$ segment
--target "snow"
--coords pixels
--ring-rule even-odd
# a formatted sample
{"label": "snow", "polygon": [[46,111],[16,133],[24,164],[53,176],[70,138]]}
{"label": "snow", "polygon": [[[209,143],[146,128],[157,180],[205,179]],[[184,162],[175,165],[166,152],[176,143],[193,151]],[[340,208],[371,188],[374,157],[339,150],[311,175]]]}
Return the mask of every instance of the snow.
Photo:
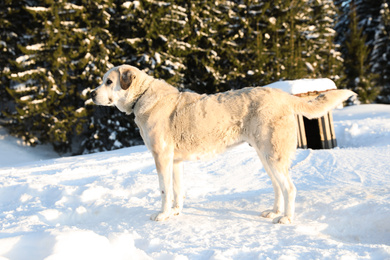
{"label": "snow", "polygon": [[[41,161],[58,157],[50,146],[39,146],[39,148],[34,148],[23,144],[23,141],[9,135],[5,128],[0,126],[0,173],[3,167],[13,166],[21,164],[38,163]],[[0,187],[4,184],[0,182]]]}
{"label": "snow", "polygon": [[128,2],[124,2],[122,5],[124,8],[129,9],[131,5],[132,7],[133,3],[130,1],[126,1]]}
{"label": "snow", "polygon": [[69,10],[83,10],[84,8],[85,7],[81,6],[75,4],[69,3],[65,3],[64,9]]}
{"label": "snow", "polygon": [[43,43],[39,43],[39,44],[30,45],[26,46],[26,49],[29,50],[42,50],[45,45]]}
{"label": "snow", "polygon": [[36,55],[23,55],[15,59],[16,62],[20,64],[22,64],[26,66],[30,65],[35,63],[35,61],[31,60],[29,60],[35,56]]}
{"label": "snow", "polygon": [[291,80],[281,81],[275,82],[265,86],[263,87],[267,87],[280,89],[294,95],[311,92],[317,91],[320,92],[329,90],[333,89],[337,89],[336,85],[335,84],[331,79],[325,78],[321,78],[317,79],[307,79]]}
{"label": "snow", "polygon": [[36,6],[35,7],[31,7],[27,6],[25,8],[30,11],[35,12],[48,12],[49,10],[49,8]]}
{"label": "snow", "polygon": [[273,202],[273,194],[271,182],[259,161],[254,150],[247,145],[242,145],[211,160],[185,163],[184,181],[186,196],[183,214],[163,222],[154,222],[148,219],[161,205],[156,172],[152,157],[144,146],[139,146],[101,153],[73,157],[51,158],[46,147],[33,148],[21,146],[1,128],[0,131],[0,259],[241,259],[390,259],[390,105],[360,105],[333,111],[338,147],[331,150],[298,150],[290,171],[298,192],[296,202],[296,215],[294,223],[289,225],[274,225],[271,220],[259,217],[260,212],[271,207]]}
{"label": "snow", "polygon": [[26,76],[30,76],[34,74],[45,73],[46,71],[46,69],[42,68],[36,68],[38,69],[33,69],[22,72],[15,73],[11,74],[11,77],[14,78],[22,78]]}

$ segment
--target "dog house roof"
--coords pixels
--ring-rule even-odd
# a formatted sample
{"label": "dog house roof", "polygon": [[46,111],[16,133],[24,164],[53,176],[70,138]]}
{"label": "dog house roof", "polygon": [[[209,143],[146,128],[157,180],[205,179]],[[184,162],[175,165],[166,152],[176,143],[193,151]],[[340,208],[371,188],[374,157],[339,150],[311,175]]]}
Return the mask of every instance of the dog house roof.
{"label": "dog house roof", "polygon": [[267,87],[280,89],[284,91],[293,95],[297,95],[305,93],[314,92],[321,92],[334,89],[338,89],[337,88],[335,84],[331,79],[325,78],[320,78],[318,79],[307,79],[291,80],[281,81],[275,82],[265,86],[263,87]]}

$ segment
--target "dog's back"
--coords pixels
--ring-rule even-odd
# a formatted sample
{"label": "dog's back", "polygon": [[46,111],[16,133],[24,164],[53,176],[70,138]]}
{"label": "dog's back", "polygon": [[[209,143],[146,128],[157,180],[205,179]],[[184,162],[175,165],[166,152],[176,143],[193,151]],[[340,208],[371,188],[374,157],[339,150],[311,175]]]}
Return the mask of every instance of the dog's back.
{"label": "dog's back", "polygon": [[199,159],[212,156],[221,152],[230,147],[245,141],[250,143],[261,135],[267,134],[270,130],[266,129],[272,126],[272,122],[281,117],[288,115],[292,117],[293,113],[292,107],[288,105],[290,100],[287,93],[277,90],[266,88],[246,88],[240,90],[224,92],[213,95],[200,95],[193,93],[182,93],[178,103],[170,119],[170,129],[174,138],[176,155],[180,155],[181,159]]}
{"label": "dog's back", "polygon": [[283,91],[276,89],[256,87],[258,88],[247,88],[210,95],[201,95],[189,92],[180,93],[176,106],[170,118],[170,126],[176,153],[181,159],[188,160],[199,159],[223,152],[225,149],[245,141],[255,146],[273,146],[265,149],[285,149],[286,146],[278,143],[286,142],[295,144],[290,146],[295,147],[296,135],[290,133],[296,132],[295,114],[302,114],[310,118],[320,117],[329,110],[354,93],[346,90],[339,90],[331,91],[314,100],[308,101],[291,95]]}

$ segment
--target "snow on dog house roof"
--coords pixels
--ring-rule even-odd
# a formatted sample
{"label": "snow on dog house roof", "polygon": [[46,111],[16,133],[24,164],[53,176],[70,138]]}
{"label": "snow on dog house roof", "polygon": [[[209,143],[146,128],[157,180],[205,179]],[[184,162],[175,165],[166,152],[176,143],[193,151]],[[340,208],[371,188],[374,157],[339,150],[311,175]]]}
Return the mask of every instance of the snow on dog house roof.
{"label": "snow on dog house roof", "polygon": [[300,96],[299,95],[308,93],[313,92],[322,92],[334,89],[337,89],[336,85],[331,79],[325,78],[318,79],[306,79],[292,80],[280,81],[269,84],[264,86],[265,87],[276,88],[284,91],[291,94]]}

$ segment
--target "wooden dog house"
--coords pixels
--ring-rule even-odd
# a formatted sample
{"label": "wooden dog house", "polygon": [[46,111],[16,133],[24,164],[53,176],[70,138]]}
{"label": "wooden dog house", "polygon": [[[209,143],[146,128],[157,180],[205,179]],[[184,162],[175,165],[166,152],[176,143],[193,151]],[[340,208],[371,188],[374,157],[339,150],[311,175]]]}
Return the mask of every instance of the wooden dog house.
{"label": "wooden dog house", "polygon": [[[326,115],[320,118],[310,120],[303,116],[297,114],[298,144],[298,148],[325,149],[330,149],[337,146],[337,142],[334,129],[332,113],[330,110]],[[278,88],[291,94],[308,100],[313,99],[322,93],[337,88],[334,82],[329,79],[304,79],[300,80],[293,80],[276,82],[264,87]]]}

